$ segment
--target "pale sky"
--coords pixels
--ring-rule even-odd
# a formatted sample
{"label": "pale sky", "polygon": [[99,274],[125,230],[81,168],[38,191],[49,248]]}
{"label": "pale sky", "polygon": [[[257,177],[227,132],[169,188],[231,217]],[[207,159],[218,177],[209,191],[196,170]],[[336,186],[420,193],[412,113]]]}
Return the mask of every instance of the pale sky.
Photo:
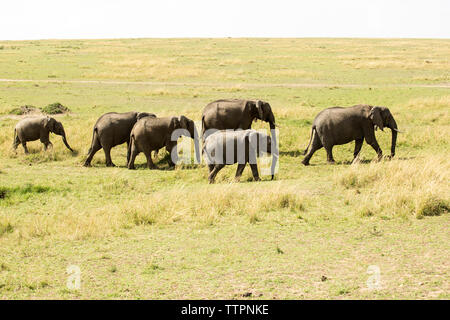
{"label": "pale sky", "polygon": [[411,38],[450,38],[450,0],[291,0],[219,0],[154,0],[141,1],[135,0],[0,0],[0,40],[95,38],[218,37],[388,37]]}

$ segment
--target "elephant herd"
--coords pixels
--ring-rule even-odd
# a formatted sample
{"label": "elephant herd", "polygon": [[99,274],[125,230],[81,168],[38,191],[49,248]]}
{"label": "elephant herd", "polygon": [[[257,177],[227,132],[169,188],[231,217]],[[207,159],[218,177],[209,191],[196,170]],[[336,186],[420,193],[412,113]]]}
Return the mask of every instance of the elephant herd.
{"label": "elephant herd", "polygon": [[[259,180],[256,158],[266,153],[272,155],[271,174],[273,180],[278,156],[275,116],[269,103],[259,100],[224,99],[209,103],[203,111],[201,120],[202,124],[201,137],[203,144],[203,152],[209,171],[208,181],[212,184],[218,172],[226,165],[238,163],[235,179],[238,181],[247,163],[250,165],[254,179]],[[136,156],[142,151],[146,157],[148,169],[157,168],[152,161],[151,152],[164,148],[172,155],[168,165],[174,166],[177,162],[177,141],[180,136],[186,136],[194,139],[196,162],[200,162],[199,136],[194,121],[184,116],[159,118],[155,114],[143,112],[132,112],[122,113],[110,112],[101,116],[94,125],[91,145],[84,166],[89,167],[96,152],[103,148],[107,166],[114,166],[110,155],[111,148],[127,142],[127,167],[133,170]],[[315,118],[312,125],[309,144],[304,152],[305,156],[302,163],[307,166],[315,151],[325,147],[328,163],[335,163],[332,152],[333,146],[355,141],[354,159],[359,155],[364,139],[376,152],[380,160],[383,154],[376,140],[374,131],[378,128],[382,130],[386,127],[392,130],[391,157],[395,156],[395,150],[398,128],[395,120],[388,108],[368,105],[357,105],[348,108],[334,107],[323,110]],[[49,139],[49,132],[61,135],[65,146],[73,152],[67,141],[63,125],[50,116],[23,119],[15,126],[13,148],[17,149],[18,145],[22,144],[24,151],[28,153],[26,142],[40,139],[46,149],[52,145]],[[252,121],[259,120],[270,123],[271,136],[251,129]]]}

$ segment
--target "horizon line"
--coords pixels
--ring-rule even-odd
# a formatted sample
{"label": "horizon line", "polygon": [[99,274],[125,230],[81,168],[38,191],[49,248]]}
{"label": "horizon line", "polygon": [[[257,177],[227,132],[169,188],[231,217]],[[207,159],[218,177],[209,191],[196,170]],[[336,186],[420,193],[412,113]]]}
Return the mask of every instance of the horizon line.
{"label": "horizon line", "polygon": [[108,37],[102,38],[103,37],[95,38],[43,38],[13,39],[0,39],[0,41],[4,42],[9,41],[51,41],[72,40],[76,41],[99,40],[128,40],[151,39],[221,39],[337,39],[350,40],[354,39],[363,40],[450,40],[450,37],[447,38],[443,37],[361,37],[357,36],[353,37],[345,36],[335,36],[331,37],[327,36],[306,36],[294,37],[286,36],[288,37],[279,36],[273,37],[267,36],[221,36],[215,37],[203,36],[181,37],[172,36],[164,37],[139,37],[120,37],[112,38]]}

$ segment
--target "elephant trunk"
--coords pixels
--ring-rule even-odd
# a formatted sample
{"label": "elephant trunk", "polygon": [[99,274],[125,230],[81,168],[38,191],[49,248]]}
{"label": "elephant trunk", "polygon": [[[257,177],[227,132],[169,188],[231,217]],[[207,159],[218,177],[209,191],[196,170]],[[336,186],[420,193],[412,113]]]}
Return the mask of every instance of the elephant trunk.
{"label": "elephant trunk", "polygon": [[196,128],[194,125],[194,143],[196,158],[196,162],[199,163],[200,163],[200,153],[199,140],[199,136]]}
{"label": "elephant trunk", "polygon": [[275,125],[272,129],[272,122],[271,124],[271,151],[272,155],[271,174],[271,179],[273,180],[274,178],[276,166],[278,160],[279,154],[277,139],[276,133],[275,130]]}
{"label": "elephant trunk", "polygon": [[272,154],[272,158],[271,171],[271,180],[273,180],[274,179],[275,171],[276,166],[278,158],[278,155]]}
{"label": "elephant trunk", "polygon": [[270,127],[271,130],[275,129],[276,125],[275,122],[275,118],[272,112],[270,112],[270,114],[268,118],[268,120]]}
{"label": "elephant trunk", "polygon": [[62,138],[63,141],[66,147],[72,152],[74,152],[73,150],[68,143],[66,137],[65,131],[63,130],[61,134]]}
{"label": "elephant trunk", "polygon": [[394,157],[395,153],[396,143],[398,130],[396,122],[394,118],[392,116],[388,127],[390,128],[392,133],[391,150],[391,157]]}
{"label": "elephant trunk", "polygon": [[274,122],[270,122],[269,125],[270,125],[270,129],[273,130],[274,130],[276,126]]}
{"label": "elephant trunk", "polygon": [[190,126],[189,131],[190,137],[194,140],[195,154],[196,159],[196,163],[200,163],[200,152],[199,141],[199,137],[197,129],[194,123],[192,121],[192,126]]}

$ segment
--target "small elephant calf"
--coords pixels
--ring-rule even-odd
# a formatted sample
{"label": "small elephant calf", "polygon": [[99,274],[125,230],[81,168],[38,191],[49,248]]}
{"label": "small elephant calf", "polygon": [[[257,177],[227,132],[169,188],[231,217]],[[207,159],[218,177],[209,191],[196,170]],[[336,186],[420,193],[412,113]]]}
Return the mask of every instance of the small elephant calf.
{"label": "small elephant calf", "polygon": [[213,183],[218,172],[226,165],[238,163],[238,165],[234,181],[238,182],[247,163],[249,163],[252,171],[253,176],[256,181],[260,181],[258,171],[256,158],[265,153],[272,154],[272,180],[274,176],[274,170],[277,159],[276,152],[272,152],[276,149],[272,144],[271,138],[267,135],[252,129],[246,130],[223,130],[215,132],[207,137],[202,151],[206,154],[206,159],[209,169],[209,183]]}
{"label": "small elephant calf", "polygon": [[29,153],[25,142],[39,140],[44,144],[44,149],[45,151],[48,147],[53,145],[49,140],[49,133],[51,132],[61,136],[64,143],[67,148],[72,152],[74,151],[69,145],[66,139],[66,136],[64,128],[61,122],[58,121],[51,117],[45,116],[44,117],[28,118],[23,119],[17,123],[15,127],[14,134],[14,138],[13,147],[15,151],[20,143],[23,146],[25,153]]}
{"label": "small elephant calf", "polygon": [[194,121],[182,115],[179,117],[167,117],[161,118],[145,117],[136,122],[131,131],[130,138],[130,143],[128,149],[129,160],[128,165],[128,169],[135,169],[135,161],[136,157],[140,152],[144,153],[147,159],[147,167],[154,170],[156,167],[151,158],[151,151],[157,151],[164,147],[171,155],[169,162],[169,166],[175,166],[178,158],[177,153],[177,139],[182,135],[192,138],[194,141],[197,163],[200,159],[198,133]]}

